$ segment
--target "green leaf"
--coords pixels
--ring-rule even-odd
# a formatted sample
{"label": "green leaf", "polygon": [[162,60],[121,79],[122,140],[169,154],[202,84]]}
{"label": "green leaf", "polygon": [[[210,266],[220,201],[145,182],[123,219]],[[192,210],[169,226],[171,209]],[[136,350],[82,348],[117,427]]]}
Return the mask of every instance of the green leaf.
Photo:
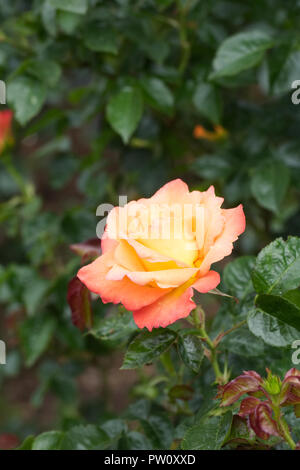
{"label": "green leaf", "polygon": [[179,335],[178,342],[178,350],[182,360],[185,364],[185,365],[196,373],[199,372],[204,355],[204,350],[202,342],[200,338],[194,334],[188,333],[183,333]]}
{"label": "green leaf", "polygon": [[60,65],[56,62],[52,60],[44,59],[34,59],[29,61],[25,64],[26,72],[32,75],[38,79],[46,85],[50,87],[54,87],[58,82],[61,76],[61,69]]}
{"label": "green leaf", "polygon": [[107,421],[101,425],[101,429],[107,434],[112,441],[114,441],[118,439],[122,434],[128,431],[125,421],[124,421],[120,419],[112,419]]}
{"label": "green leaf", "polygon": [[226,285],[229,289],[230,293],[236,297],[241,300],[245,299],[248,294],[254,291],[251,275],[253,269],[255,264],[255,256],[242,256],[233,261],[226,265],[224,272],[224,281]]}
{"label": "green leaf", "polygon": [[119,42],[117,34],[113,30],[109,29],[103,29],[103,27],[96,25],[89,25],[84,34],[83,38],[86,46],[93,51],[97,52],[108,53],[112,54],[117,55],[119,47]]}
{"label": "green leaf", "polygon": [[149,103],[152,106],[156,109],[165,113],[168,115],[172,115],[174,106],[174,97],[169,89],[161,79],[153,77],[146,77],[141,79],[140,83],[142,87],[145,94],[145,98]]}
{"label": "green leaf", "polygon": [[141,423],[144,429],[146,435],[150,441],[153,445],[154,449],[169,449],[173,440],[173,436],[174,430],[172,425],[168,417],[165,413],[158,413],[156,414],[151,414],[147,419],[142,421]]}
{"label": "green leaf", "polygon": [[261,206],[274,212],[278,212],[288,189],[290,177],[290,172],[288,167],[279,161],[266,161],[255,169],[251,179],[251,190],[254,197]]}
{"label": "green leaf", "polygon": [[17,76],[8,83],[7,90],[7,95],[8,103],[12,106],[15,111],[15,115],[20,124],[24,125],[40,111],[46,98],[46,89],[44,85],[37,80],[24,76]]}
{"label": "green leaf", "polygon": [[209,180],[224,179],[231,173],[234,167],[234,163],[231,158],[226,155],[210,155],[202,155],[193,162],[191,167],[194,172],[198,175],[205,179]]}
{"label": "green leaf", "polygon": [[293,341],[299,338],[299,332],[285,323],[270,315],[258,309],[253,309],[249,314],[247,319],[249,328],[252,333],[256,336],[260,338],[266,343],[272,346],[277,347],[285,347],[290,346]]}
{"label": "green leaf", "polygon": [[223,415],[210,417],[206,415],[200,422],[189,429],[188,430],[185,435],[181,446],[183,450],[220,450],[230,429],[232,418],[231,412],[227,412]]}
{"label": "green leaf", "polygon": [[105,341],[120,345],[125,343],[132,334],[138,330],[131,313],[126,312],[123,314],[114,314],[108,317],[101,320],[90,332],[93,336],[102,341]]}
{"label": "green leaf", "polygon": [[66,34],[71,34],[75,32],[79,24],[82,17],[80,14],[64,11],[59,11],[58,14],[57,18],[60,29]]}
{"label": "green leaf", "polygon": [[56,324],[54,318],[42,315],[27,318],[21,325],[19,329],[19,332],[21,344],[25,357],[25,363],[27,367],[31,367],[44,352],[47,348],[52,338]]}
{"label": "green leaf", "polygon": [[256,307],[275,317],[281,321],[295,328],[300,332],[300,306],[282,297],[274,295],[261,294],[256,297]]}
{"label": "green leaf", "polygon": [[[32,444],[32,450],[102,450],[107,448],[116,435],[110,428],[111,436],[102,429],[102,427],[94,425],[79,425],[71,428],[67,432],[59,431],[51,431],[43,433],[35,438]],[[123,431],[119,428],[119,435]],[[116,422],[121,420],[112,420]]]}
{"label": "green leaf", "polygon": [[80,14],[84,14],[87,12],[88,4],[88,0],[49,0],[51,6],[57,9],[74,13]]}
{"label": "green leaf", "polygon": [[254,31],[239,33],[228,38],[223,42],[217,51],[213,64],[213,72],[210,77],[213,79],[226,76],[232,76],[237,74],[256,65],[262,60],[265,51],[273,45],[273,39],[266,33],[258,30]]}
{"label": "green leaf", "polygon": [[267,92],[274,96],[278,96],[290,92],[292,83],[300,77],[300,52],[297,50],[291,50],[285,46],[274,49],[273,53],[268,57],[262,71],[263,75],[263,81],[265,78],[266,82],[261,84],[265,87]]}
{"label": "green leaf", "polygon": [[228,335],[222,340],[222,347],[231,352],[239,356],[250,357],[254,357],[263,356],[265,348],[263,341],[252,334],[249,330],[247,326],[243,326],[232,332]]}
{"label": "green leaf", "polygon": [[193,98],[193,102],[196,108],[204,117],[208,118],[211,122],[218,125],[221,119],[222,109],[222,104],[220,96],[218,90],[214,85],[202,82],[197,85]]}
{"label": "green leaf", "polygon": [[249,426],[246,419],[234,414],[231,427],[230,432],[226,438],[225,444],[229,443],[231,447],[233,446],[235,447],[243,445],[248,445],[253,446],[256,442],[256,436],[253,430]]}
{"label": "green leaf", "polygon": [[127,431],[122,438],[119,445],[119,449],[122,450],[152,450],[153,446],[149,439],[143,434],[139,432],[135,431]]}
{"label": "green leaf", "polygon": [[64,433],[60,431],[50,431],[41,434],[35,438],[35,439],[32,446],[32,450],[60,450],[61,446],[61,443],[64,436]]}
{"label": "green leaf", "polygon": [[168,349],[175,340],[177,336],[175,332],[167,328],[158,328],[151,332],[143,332],[140,334],[130,343],[124,359],[124,362],[121,368],[124,369],[131,369],[143,366],[145,364],[150,363]]}
{"label": "green leaf", "polygon": [[32,446],[34,442],[35,439],[34,436],[28,436],[22,443],[20,446],[15,449],[16,450],[32,450]]}
{"label": "green leaf", "polygon": [[276,294],[280,294],[296,288],[300,285],[300,237],[289,237],[286,242],[280,237],[268,245],[261,251],[257,257],[256,263],[253,272],[252,277],[255,290],[259,293]]}
{"label": "green leaf", "polygon": [[128,142],[134,131],[135,131],[142,116],[143,110],[143,100],[142,95],[139,89],[128,86],[121,90],[118,94],[112,97],[107,106],[106,115],[109,122],[112,127],[122,138],[124,143],[128,143]]}
{"label": "green leaf", "polygon": [[102,450],[107,448],[110,443],[110,439],[108,435],[102,430],[100,426],[93,425],[79,425],[72,428],[67,432],[65,434],[64,438],[61,443],[61,450]]}

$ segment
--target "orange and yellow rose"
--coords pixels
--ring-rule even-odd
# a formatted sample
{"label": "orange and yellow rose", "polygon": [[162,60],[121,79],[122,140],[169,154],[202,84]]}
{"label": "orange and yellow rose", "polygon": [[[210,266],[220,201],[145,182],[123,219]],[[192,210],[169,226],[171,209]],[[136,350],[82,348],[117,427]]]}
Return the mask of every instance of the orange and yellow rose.
{"label": "orange and yellow rose", "polygon": [[229,255],[233,248],[233,243],[245,229],[245,218],[242,205],[232,209],[222,209],[223,198],[217,197],[212,186],[205,192],[195,191],[189,192],[188,186],[181,180],[177,179],[166,184],[150,198],[131,202],[123,207],[115,207],[108,215],[106,227],[101,244],[103,254],[90,264],[81,268],[78,273],[79,279],[93,292],[99,295],[104,302],[122,303],[126,309],[133,312],[135,323],[141,328],[165,327],[179,319],[187,317],[195,307],[193,300],[193,288],[203,294],[215,288],[220,282],[220,275],[211,269],[211,265]]}

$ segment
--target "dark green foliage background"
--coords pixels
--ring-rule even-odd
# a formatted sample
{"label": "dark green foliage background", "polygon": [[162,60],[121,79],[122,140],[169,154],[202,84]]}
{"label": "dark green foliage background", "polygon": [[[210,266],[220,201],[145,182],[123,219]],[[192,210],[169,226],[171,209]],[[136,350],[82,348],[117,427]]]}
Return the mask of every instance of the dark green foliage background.
{"label": "dark green foliage background", "polygon": [[[183,347],[194,348],[194,336],[179,339],[181,356],[173,349],[163,359],[155,375],[139,372],[121,401],[135,403],[120,412],[109,399],[111,383],[89,399],[81,386],[92,364],[95,376],[104,383],[108,374],[121,366],[125,346],[136,330],[130,316],[117,316],[117,308],[96,301],[93,306],[95,323],[91,335],[83,335],[72,325],[70,311],[66,301],[67,285],[80,266],[80,259],[69,250],[69,245],[95,236],[97,206],[105,202],[117,205],[119,195],[127,194],[129,200],[150,195],[170,179],[180,177],[194,189],[204,190],[214,183],[217,194],[225,197],[224,208],[243,203],[247,222],[246,232],[236,246],[235,255],[255,255],[277,236],[300,235],[299,181],[300,177],[300,107],[291,103],[292,82],[300,78],[300,3],[293,0],[231,0],[58,0],[12,0],[0,4],[0,78],[7,83],[8,107],[14,110],[14,143],[0,157],[0,211],[1,231],[0,300],[1,304],[0,335],[8,344],[8,364],[0,367],[0,433],[13,433],[20,440],[55,428],[57,432],[35,441],[33,448],[169,448],[172,442],[179,442],[191,420],[184,401],[176,399],[191,391],[178,388],[183,380],[193,384],[190,411],[204,414],[209,408],[203,397],[211,390],[212,372],[199,347],[199,356],[190,357]],[[292,368],[290,346],[294,331],[284,324],[278,338],[255,337],[246,326],[224,342],[234,376],[246,368],[263,373],[266,366],[281,374]],[[211,329],[212,335],[246,317],[253,302],[252,285],[239,310],[229,300],[225,300]],[[245,266],[232,265],[222,282],[221,289],[239,297],[245,286],[237,286],[237,280],[248,285],[254,258],[244,258]],[[193,132],[197,124],[212,132],[215,125],[223,125],[228,135],[221,140],[194,139]],[[221,303],[209,294],[203,302],[209,314],[213,314]],[[130,372],[123,370],[115,387],[122,391],[122,382]],[[193,367],[184,369],[181,360]],[[109,357],[117,357],[111,365]],[[173,333],[180,327],[172,325]]]}

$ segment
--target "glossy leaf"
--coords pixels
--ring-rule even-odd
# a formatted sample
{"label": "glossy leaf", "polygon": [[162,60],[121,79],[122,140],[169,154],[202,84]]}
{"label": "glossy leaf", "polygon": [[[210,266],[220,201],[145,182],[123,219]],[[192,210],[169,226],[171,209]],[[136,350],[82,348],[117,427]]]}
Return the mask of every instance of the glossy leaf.
{"label": "glossy leaf", "polygon": [[17,76],[8,83],[7,90],[7,99],[15,111],[15,116],[21,125],[24,125],[40,111],[46,98],[46,88],[40,81],[24,76]]}
{"label": "glossy leaf", "polygon": [[213,64],[213,69],[212,78],[217,78],[235,75],[258,64],[262,59],[266,50],[273,45],[273,40],[268,34],[258,30],[254,30],[252,31],[239,33],[226,39],[221,45],[217,51]]}
{"label": "glossy leaf", "polygon": [[31,317],[27,319],[20,325],[19,330],[21,345],[25,358],[25,363],[27,367],[32,366],[44,352],[47,348],[53,336],[56,324],[54,318],[41,315],[37,317]]}
{"label": "glossy leaf", "polygon": [[143,110],[143,100],[142,95],[139,89],[127,86],[121,90],[118,94],[112,97],[109,102],[107,107],[106,114],[108,120],[113,129],[122,137],[124,143],[128,143],[128,142],[134,131],[135,131],[142,116]]}
{"label": "glossy leaf", "polygon": [[90,332],[94,337],[103,341],[115,344],[124,344],[133,333],[139,331],[133,320],[132,314],[128,312],[123,312],[125,313],[119,314],[113,313],[112,315],[97,322]]}
{"label": "glossy leaf", "polygon": [[196,88],[195,93],[193,97],[193,102],[196,108],[204,117],[208,118],[211,122],[215,124],[219,124],[221,118],[222,110],[222,104],[220,96],[217,88],[213,85],[206,83],[199,83]]}
{"label": "glossy leaf", "polygon": [[37,437],[35,438],[32,446],[32,450],[60,450],[61,446],[61,443],[64,436],[64,433],[60,431],[50,431],[41,434]]}
{"label": "glossy leaf", "polygon": [[80,425],[73,427],[65,433],[64,437],[60,445],[62,450],[102,450],[107,448],[110,443],[110,439],[108,435],[98,426],[90,424],[91,425]]}
{"label": "glossy leaf", "polygon": [[172,115],[174,104],[174,99],[173,95],[170,90],[164,82],[158,78],[152,77],[146,77],[141,79],[140,83],[145,95],[146,100],[148,101],[150,105],[159,110],[169,115]]}
{"label": "glossy leaf", "polygon": [[293,303],[282,297],[274,295],[261,294],[256,297],[256,306],[260,309],[299,331],[300,331],[300,306]]}
{"label": "glossy leaf", "polygon": [[254,309],[249,313],[247,321],[250,331],[256,336],[262,339],[266,343],[272,346],[279,347],[286,347],[291,345],[293,341],[299,339],[299,332],[294,328],[279,320],[275,317],[264,312],[258,309]]}
{"label": "glossy leaf", "polygon": [[146,436],[150,441],[155,449],[169,449],[173,440],[173,436],[174,430],[170,420],[168,416],[164,413],[152,413],[147,420],[143,420],[141,423],[145,431]]}
{"label": "glossy leaf", "polygon": [[228,412],[223,415],[210,417],[207,416],[200,420],[200,422],[188,430],[185,435],[181,446],[183,450],[220,450],[230,429],[232,418],[231,412]]}
{"label": "glossy leaf", "polygon": [[84,40],[87,48],[92,50],[92,51],[112,54],[114,55],[118,54],[119,44],[117,33],[110,29],[104,29],[103,27],[95,25],[88,25],[88,26],[84,34]]}
{"label": "glossy leaf", "polygon": [[181,358],[185,365],[190,368],[193,372],[197,373],[199,372],[204,355],[204,350],[202,342],[200,338],[194,334],[190,333],[184,333],[179,335],[178,340],[178,350]]}
{"label": "glossy leaf", "polygon": [[122,367],[122,369],[131,369],[143,366],[144,365],[150,363],[157,358],[170,347],[175,340],[177,336],[175,332],[167,328],[158,328],[151,332],[142,332],[130,343],[126,353]]}
{"label": "glossy leaf", "polygon": [[46,85],[50,87],[54,87],[58,82],[61,76],[61,69],[60,65],[56,62],[52,60],[44,59],[36,59],[28,61],[25,65],[27,73],[29,73],[35,77]]}
{"label": "glossy leaf", "polygon": [[296,288],[300,285],[300,238],[296,237],[289,237],[286,242],[280,237],[265,247],[259,254],[257,258],[252,277],[255,290],[259,293],[280,294]]}
{"label": "glossy leaf", "polygon": [[242,301],[250,293],[254,291],[251,275],[255,262],[255,257],[251,256],[242,256],[226,265],[224,272],[224,281],[226,285],[229,289],[230,293]]}
{"label": "glossy leaf", "polygon": [[263,341],[252,334],[246,326],[242,326],[228,335],[223,338],[222,343],[222,347],[231,352],[235,354],[240,356],[251,357],[256,357],[260,356],[264,354],[264,345]]}
{"label": "glossy leaf", "polygon": [[256,168],[252,176],[251,183],[251,190],[254,197],[261,206],[274,212],[278,212],[285,196],[288,188],[290,175],[288,167],[279,161],[272,161],[270,162],[266,162]]}
{"label": "glossy leaf", "polygon": [[88,6],[88,0],[49,0],[50,5],[56,8],[61,10],[79,14],[85,14],[87,10]]}

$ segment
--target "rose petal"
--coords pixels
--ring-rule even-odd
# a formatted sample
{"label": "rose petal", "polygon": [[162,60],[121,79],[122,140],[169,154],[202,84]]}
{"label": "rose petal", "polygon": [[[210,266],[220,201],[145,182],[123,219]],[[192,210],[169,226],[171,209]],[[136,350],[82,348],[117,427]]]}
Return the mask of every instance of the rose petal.
{"label": "rose petal", "polygon": [[205,256],[200,266],[200,273],[205,272],[210,268],[211,264],[221,260],[226,256],[230,255],[232,251],[233,247],[233,242],[236,241],[239,235],[244,232],[245,228],[245,216],[243,210],[243,206],[239,205],[238,207],[232,209],[222,210],[225,220],[225,224],[223,230],[221,234],[215,241]]}
{"label": "rose petal", "polygon": [[187,317],[196,306],[192,300],[193,294],[193,290],[189,287],[187,288],[181,285],[181,287],[174,289],[169,293],[152,304],[138,310],[133,311],[134,321],[140,329],[146,327],[150,332],[153,328],[166,327],[179,319]]}
{"label": "rose petal", "polygon": [[138,285],[143,286],[148,285],[154,283],[158,286],[164,289],[169,288],[175,288],[185,283],[197,274],[199,268],[187,268],[167,270],[155,271],[151,272],[141,271],[132,272],[117,265],[114,265],[107,274],[106,279],[113,281],[118,281],[122,280],[126,276],[134,283]]}
{"label": "rose petal", "polygon": [[126,309],[131,310],[139,309],[154,302],[155,301],[166,294],[166,289],[161,289],[157,287],[140,286],[135,284],[126,277],[120,281],[110,281],[106,279],[107,274],[114,262],[113,253],[107,252],[88,265],[80,269],[77,275],[80,280],[93,292],[99,295],[104,303],[112,302],[113,304],[122,303]]}
{"label": "rose petal", "polygon": [[211,270],[204,276],[198,279],[192,286],[196,290],[201,293],[206,293],[213,289],[217,287],[217,286],[220,282],[220,277],[219,273],[216,272]]}

